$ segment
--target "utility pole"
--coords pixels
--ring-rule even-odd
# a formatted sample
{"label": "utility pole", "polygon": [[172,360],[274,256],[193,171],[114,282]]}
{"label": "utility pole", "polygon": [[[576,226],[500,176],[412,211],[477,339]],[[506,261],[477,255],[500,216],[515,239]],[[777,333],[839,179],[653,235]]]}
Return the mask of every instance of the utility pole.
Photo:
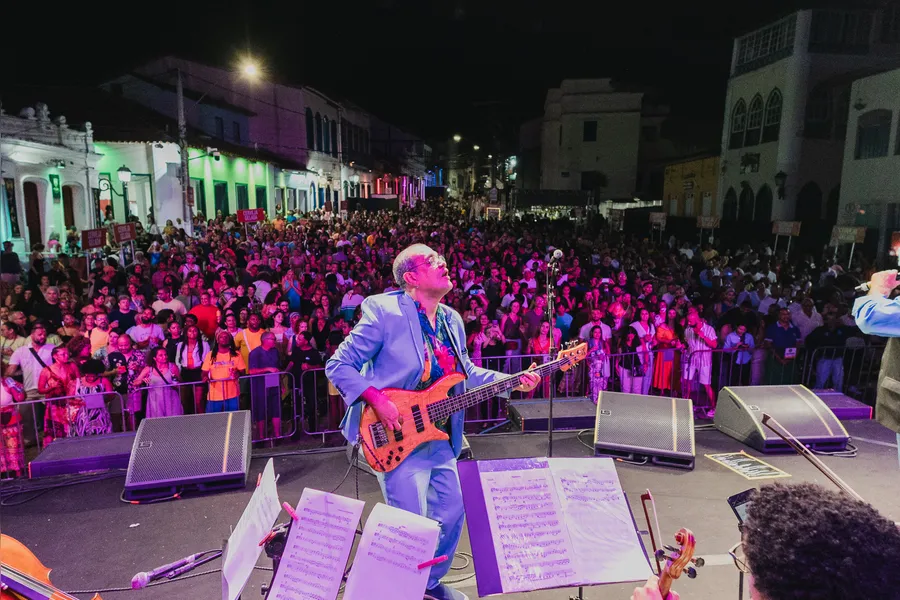
{"label": "utility pole", "polygon": [[[180,69],[176,69],[177,77],[176,89],[177,101],[177,112],[180,154],[181,158],[180,181],[182,189],[183,205],[183,225],[186,232],[192,235],[192,210],[189,204],[190,192],[189,161],[186,134],[187,136],[184,103],[184,96],[182,76]],[[153,215],[154,221],[158,228],[157,216]]]}
{"label": "utility pole", "polygon": [[85,122],[84,127],[85,157],[85,175],[86,179],[85,196],[85,205],[90,207],[88,218],[88,228],[95,228],[99,227],[98,215],[99,207],[95,198],[91,180],[90,167],[89,161],[91,150],[88,138],[92,133],[92,128],[90,122]]}

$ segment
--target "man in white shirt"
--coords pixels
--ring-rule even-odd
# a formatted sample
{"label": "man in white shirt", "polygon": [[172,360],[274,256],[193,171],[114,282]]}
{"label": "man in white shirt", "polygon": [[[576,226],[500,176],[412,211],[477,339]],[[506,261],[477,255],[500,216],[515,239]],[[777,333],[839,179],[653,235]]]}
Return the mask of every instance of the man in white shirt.
{"label": "man in white shirt", "polygon": [[184,305],[180,300],[174,299],[173,300],[171,288],[165,287],[159,291],[158,298],[152,305],[153,310],[158,314],[160,312],[167,309],[172,311],[180,317],[187,313],[186,307]]}
{"label": "man in white shirt", "polygon": [[772,285],[770,295],[761,300],[758,307],[758,312],[763,315],[767,315],[771,306],[776,305],[780,308],[786,308],[787,305],[782,295],[781,287]]}
{"label": "man in white shirt", "polygon": [[[811,298],[804,298],[800,304],[800,310],[792,310],[792,322],[800,331],[800,342],[804,341],[807,336],[817,328],[823,326],[823,320],[821,314],[816,310],[814,302]],[[790,306],[791,309],[797,304],[795,303]]]}
{"label": "man in white shirt", "polygon": [[[38,383],[41,371],[52,363],[51,355],[55,346],[46,343],[47,333],[45,325],[41,322],[37,322],[33,327],[30,338],[30,343],[15,350],[11,356],[4,376],[10,377],[15,375],[20,368],[23,376],[23,387],[26,393],[26,401],[43,399],[43,395],[38,392]],[[42,429],[45,411],[45,403],[40,402],[33,404],[26,404],[18,406],[23,422],[23,435],[26,447],[37,442],[34,437],[36,431]]]}
{"label": "man in white shirt", "polygon": [[137,320],[137,325],[128,329],[126,333],[133,341],[136,349],[143,351],[153,348],[161,344],[164,339],[164,334],[161,327],[155,323],[155,311],[148,307],[143,310]]}
{"label": "man in white shirt", "polygon": [[345,294],[342,299],[341,306],[341,312],[347,322],[352,321],[354,313],[359,306],[366,298],[362,295],[362,287],[360,284],[356,284],[349,290]]}
{"label": "man in white shirt", "polygon": [[530,295],[533,295],[535,291],[537,286],[537,282],[534,275],[534,272],[528,269],[524,269],[523,274],[524,278],[520,282],[523,288],[527,287]]}
{"label": "man in white shirt", "polygon": [[[698,313],[694,307],[688,310],[685,338],[688,352],[682,359],[682,390],[688,392],[692,387],[692,382],[696,378],[698,382],[705,390],[709,400],[709,407],[706,413],[707,418],[713,418],[715,411],[715,396],[711,386],[712,351],[717,345],[717,336],[714,328],[707,323]],[[696,407],[702,410],[703,406]]]}

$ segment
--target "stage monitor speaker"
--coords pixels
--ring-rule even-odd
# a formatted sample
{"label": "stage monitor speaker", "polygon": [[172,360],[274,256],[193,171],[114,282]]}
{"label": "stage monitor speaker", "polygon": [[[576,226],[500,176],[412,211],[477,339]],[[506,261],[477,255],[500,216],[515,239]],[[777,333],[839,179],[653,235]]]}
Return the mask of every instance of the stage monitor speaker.
{"label": "stage monitor speaker", "polygon": [[762,413],[769,414],[788,430],[802,443],[813,450],[828,451],[846,451],[849,435],[834,413],[818,396],[802,385],[778,385],[770,386],[724,387],[719,393],[714,421],[716,428],[732,438],[764,453],[794,452],[786,442],[762,424]]}
{"label": "stage monitor speaker", "polygon": [[599,394],[596,415],[594,443],[595,455],[618,458],[636,462],[644,462],[686,469],[693,469],[695,460],[695,445],[692,401],[688,399],[609,392],[604,391]]}
{"label": "stage monitor speaker", "polygon": [[251,453],[251,419],[249,411],[228,412],[143,419],[137,431],[128,466],[124,497],[128,500],[150,500],[169,496],[187,491],[211,492],[245,487],[248,475]]}

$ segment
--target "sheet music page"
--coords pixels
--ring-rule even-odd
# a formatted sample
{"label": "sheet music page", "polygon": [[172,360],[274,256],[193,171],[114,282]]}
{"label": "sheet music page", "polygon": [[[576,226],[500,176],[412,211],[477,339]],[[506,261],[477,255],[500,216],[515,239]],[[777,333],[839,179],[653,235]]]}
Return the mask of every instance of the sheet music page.
{"label": "sheet music page", "polygon": [[353,563],[343,596],[343,600],[371,600],[375,599],[408,600],[422,600],[431,568],[418,569],[418,565],[434,558],[434,554],[440,533],[440,527],[436,521],[402,510],[378,503],[368,517]]}
{"label": "sheet music page", "polygon": [[573,550],[551,472],[545,458],[527,461],[530,467],[502,471],[505,462],[511,465],[524,465],[525,461],[515,459],[510,461],[491,461],[479,465],[480,474],[503,592],[518,592],[572,585],[578,578]]}
{"label": "sheet music page", "polygon": [[595,584],[642,581],[649,577],[651,570],[636,532],[632,516],[616,472],[614,461],[609,458],[550,458],[548,460],[574,552],[580,583]]}
{"label": "sheet music page", "polygon": [[223,600],[236,600],[249,578],[263,548],[259,546],[259,542],[272,528],[281,510],[277,492],[273,460],[270,458],[264,469],[261,479],[243,513],[228,540],[227,551],[222,567],[223,589]]}
{"label": "sheet music page", "polygon": [[267,598],[269,600],[334,600],[337,596],[365,502],[358,500],[307,488],[303,492],[296,508],[297,520],[292,523],[280,564]]}

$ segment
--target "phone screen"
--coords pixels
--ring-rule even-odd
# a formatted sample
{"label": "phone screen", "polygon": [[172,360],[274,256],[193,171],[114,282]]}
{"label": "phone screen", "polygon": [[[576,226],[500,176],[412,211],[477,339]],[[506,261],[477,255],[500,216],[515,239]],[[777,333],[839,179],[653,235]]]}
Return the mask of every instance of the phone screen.
{"label": "phone screen", "polygon": [[749,508],[752,503],[752,495],[756,492],[755,488],[752,488],[728,498],[728,503],[738,519],[739,523],[743,524],[746,520]]}

